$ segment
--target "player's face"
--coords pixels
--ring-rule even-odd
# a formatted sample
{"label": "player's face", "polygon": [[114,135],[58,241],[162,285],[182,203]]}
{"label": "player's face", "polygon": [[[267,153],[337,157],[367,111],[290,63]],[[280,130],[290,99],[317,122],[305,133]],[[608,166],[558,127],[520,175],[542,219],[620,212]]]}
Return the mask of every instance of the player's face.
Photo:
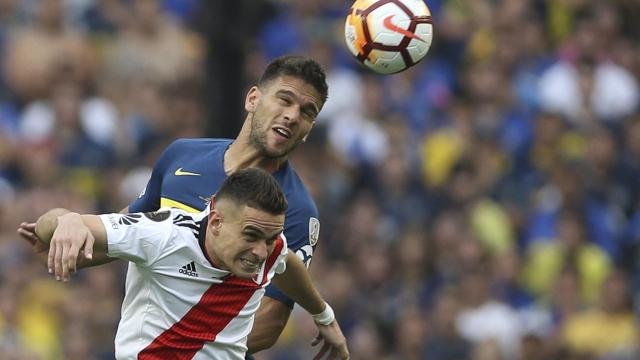
{"label": "player's face", "polygon": [[321,96],[312,85],[299,78],[291,76],[280,76],[260,88],[255,87],[251,89],[247,97],[246,109],[252,114],[251,132],[250,136],[252,145],[258,148],[266,157],[275,158],[286,156],[301,143],[305,140],[315,123],[316,117],[322,106]]}
{"label": "player's face", "polygon": [[216,265],[228,270],[238,277],[248,279],[254,276],[260,269],[262,264],[272,252],[276,238],[283,231],[284,221],[284,214],[275,215],[247,206],[242,207],[231,204],[216,205],[219,211],[216,215],[212,212],[209,217],[219,217],[219,222],[210,218],[210,228],[213,234],[207,244],[207,248],[212,250],[210,254]]}

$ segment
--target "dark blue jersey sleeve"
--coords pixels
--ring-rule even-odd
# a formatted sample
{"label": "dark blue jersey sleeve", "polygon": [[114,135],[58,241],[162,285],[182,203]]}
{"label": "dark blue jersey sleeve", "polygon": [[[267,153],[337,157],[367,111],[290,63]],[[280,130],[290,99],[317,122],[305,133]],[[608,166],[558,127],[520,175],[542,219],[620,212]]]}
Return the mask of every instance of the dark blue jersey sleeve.
{"label": "dark blue jersey sleeve", "polygon": [[[289,250],[294,252],[303,262],[307,268],[309,267],[317,244],[320,229],[320,225],[317,208],[314,203],[310,200],[310,206],[304,211],[305,215],[296,216],[298,221],[294,223],[288,228],[285,225],[285,233]],[[269,285],[266,290],[265,295],[281,302],[292,308],[295,302],[273,285]]]}
{"label": "dark blue jersey sleeve", "polygon": [[151,176],[144,190],[129,206],[129,213],[142,212],[149,212],[158,210],[160,206],[161,190],[162,182],[168,167],[170,163],[174,160],[176,155],[179,151],[181,139],[170,144],[161,155],[159,159],[154,166]]}

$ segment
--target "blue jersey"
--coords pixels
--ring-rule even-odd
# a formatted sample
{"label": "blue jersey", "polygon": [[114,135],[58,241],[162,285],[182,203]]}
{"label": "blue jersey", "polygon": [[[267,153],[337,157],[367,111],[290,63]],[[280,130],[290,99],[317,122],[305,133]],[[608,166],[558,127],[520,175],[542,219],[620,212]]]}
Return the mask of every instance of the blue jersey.
{"label": "blue jersey", "polygon": [[[226,139],[179,139],[170,145],[163,153],[155,165],[150,179],[143,193],[129,205],[129,212],[152,212],[162,207],[175,207],[191,212],[202,212],[206,207],[210,197],[216,193],[226,177],[224,169],[224,153],[233,141]],[[290,163],[286,162],[273,176],[281,186],[288,200],[288,206],[285,216],[284,232],[290,249],[298,255],[308,268],[318,239],[319,229],[318,210],[308,191]],[[294,302],[273,286],[269,286],[265,295],[276,299],[292,307]]]}

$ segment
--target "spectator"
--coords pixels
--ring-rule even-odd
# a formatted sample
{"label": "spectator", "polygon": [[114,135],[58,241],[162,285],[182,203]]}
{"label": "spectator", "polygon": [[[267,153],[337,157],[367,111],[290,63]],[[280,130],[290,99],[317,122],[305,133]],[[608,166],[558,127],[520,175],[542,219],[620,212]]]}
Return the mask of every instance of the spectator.
{"label": "spectator", "polygon": [[636,323],[636,319],[631,310],[631,296],[628,285],[628,281],[625,274],[619,271],[613,271],[601,288],[601,298],[598,306],[581,312],[568,319],[563,328],[562,334],[564,342],[572,351],[582,354],[601,357],[608,356],[631,356],[637,347],[640,334]]}

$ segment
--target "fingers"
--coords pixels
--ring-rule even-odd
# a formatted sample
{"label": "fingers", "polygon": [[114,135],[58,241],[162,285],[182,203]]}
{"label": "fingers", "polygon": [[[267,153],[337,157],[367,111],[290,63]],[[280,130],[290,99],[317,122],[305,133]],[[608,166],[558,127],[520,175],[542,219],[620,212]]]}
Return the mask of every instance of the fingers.
{"label": "fingers", "polygon": [[[321,359],[327,351],[331,350],[328,355],[326,359],[338,359],[345,360],[349,359],[349,353],[346,344],[343,344],[331,346],[328,342],[325,342],[322,348],[314,358],[314,360]],[[310,345],[315,346],[323,341],[324,339],[321,334],[318,334]]]}
{"label": "fingers", "polygon": [[62,264],[61,263],[62,271],[62,280],[64,281],[68,281],[70,277],[69,272],[69,255],[71,248],[63,245],[62,250],[62,256],[61,260]]}
{"label": "fingers", "polygon": [[79,255],[80,249],[73,245],[69,248],[68,259],[66,262],[68,267],[69,273],[71,273],[76,272],[77,260]]}
{"label": "fingers", "polygon": [[21,222],[21,227],[27,231],[35,234],[36,224],[37,223],[31,223],[23,222],[22,224]]}
{"label": "fingers", "polygon": [[339,359],[343,359],[344,360],[349,359],[350,356],[346,345],[347,344],[343,345],[342,345],[337,348],[336,349],[338,354],[337,358]]}
{"label": "fingers", "polygon": [[58,220],[58,224],[51,238],[49,245],[49,252],[47,262],[50,272],[54,272],[56,280],[70,281],[71,273],[77,271],[79,258],[84,257],[88,259],[92,257],[95,239],[87,227],[78,219],[79,215],[75,214],[78,216],[72,217],[59,216]]}
{"label": "fingers", "polygon": [[325,341],[323,346],[314,359],[320,359],[329,351],[327,355],[327,359],[349,359],[349,354],[346,340],[337,322],[333,321],[332,323],[326,326],[318,325],[319,334],[313,341],[312,345],[315,345],[320,342]]}
{"label": "fingers", "polygon": [[28,241],[31,245],[35,245],[39,239],[35,233],[35,223],[30,223],[22,222],[17,230],[17,233],[24,239]]}
{"label": "fingers", "polygon": [[34,235],[24,230],[19,228],[17,231],[18,234],[24,239],[29,242],[30,245],[35,245],[38,240]]}
{"label": "fingers", "polygon": [[[344,360],[349,359],[349,353],[346,344],[335,346],[331,346],[326,341],[322,348],[314,358],[314,360],[321,359],[326,352],[330,349],[329,355],[327,356],[326,360],[333,359],[339,359]],[[322,339],[322,337],[319,341],[317,337],[311,345],[314,346],[319,343]]]}
{"label": "fingers", "polygon": [[319,333],[314,339],[311,344],[311,346],[315,346],[321,342],[323,338],[321,334]]}
{"label": "fingers", "polygon": [[56,246],[54,245],[52,246],[50,246],[47,259],[47,265],[48,271],[50,274],[53,273],[54,267],[54,261],[56,250]]}
{"label": "fingers", "polygon": [[84,255],[86,259],[91,260],[92,260],[93,248],[95,242],[95,238],[91,232],[88,232],[84,247]]}
{"label": "fingers", "polygon": [[329,350],[330,346],[327,342],[324,342],[324,344],[321,349],[318,353],[314,358],[314,360],[318,360],[322,358],[327,351]]}
{"label": "fingers", "polygon": [[56,280],[61,280],[62,272],[62,253],[63,253],[62,249],[62,245],[56,242],[54,250],[53,263],[54,272]]}

